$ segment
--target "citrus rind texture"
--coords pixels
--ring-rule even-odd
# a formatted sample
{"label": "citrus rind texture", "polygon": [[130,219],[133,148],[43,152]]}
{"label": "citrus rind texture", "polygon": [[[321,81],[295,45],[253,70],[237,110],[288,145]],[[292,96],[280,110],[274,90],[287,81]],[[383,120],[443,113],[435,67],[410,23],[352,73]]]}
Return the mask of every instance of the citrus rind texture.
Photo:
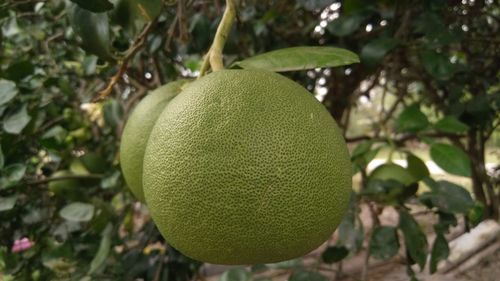
{"label": "citrus rind texture", "polygon": [[206,262],[221,264],[249,264],[278,262],[301,256],[313,250],[328,239],[339,223],[347,206],[351,188],[351,166],[347,148],[339,128],[324,107],[306,90],[298,84],[276,73],[259,70],[222,70],[207,75],[186,86],[178,96],[169,103],[158,119],[150,135],[144,158],[143,179],[145,198],[153,219],[168,243],[189,257]]}
{"label": "citrus rind texture", "polygon": [[134,195],[139,200],[144,202],[144,197],[142,185],[143,158],[148,138],[156,120],[170,100],[174,98],[181,90],[181,87],[188,81],[184,80],[181,80],[169,83],[157,89],[146,96],[135,108],[128,119],[123,131],[120,148],[120,162],[124,177],[127,184]]}

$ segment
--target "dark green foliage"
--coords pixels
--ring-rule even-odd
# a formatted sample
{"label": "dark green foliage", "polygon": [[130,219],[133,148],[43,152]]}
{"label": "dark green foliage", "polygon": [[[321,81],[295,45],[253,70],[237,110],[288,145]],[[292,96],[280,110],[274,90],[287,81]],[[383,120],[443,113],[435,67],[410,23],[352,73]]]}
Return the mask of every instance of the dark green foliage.
{"label": "dark green foliage", "polygon": [[438,181],[435,185],[431,186],[431,191],[424,193],[420,196],[420,200],[432,207],[438,207],[440,211],[453,214],[454,213],[459,213],[466,214],[474,206],[474,202],[469,192],[462,187],[453,183],[446,181]]}
{"label": "dark green foliage", "polygon": [[469,157],[464,151],[457,147],[452,145],[440,143],[435,143],[431,145],[430,151],[430,155],[433,160],[444,170],[452,174],[463,176],[470,176],[470,162]]}
{"label": "dark green foliage", "polygon": [[426,237],[421,228],[415,220],[409,213],[405,211],[401,211],[400,216],[399,227],[404,234],[404,238],[406,249],[411,260],[410,264],[417,263],[420,267],[420,269],[423,269],[426,262],[427,250],[427,242]]}
{"label": "dark green foliage", "polygon": [[326,249],[322,254],[322,259],[324,262],[329,264],[341,261],[343,259],[349,254],[349,250],[346,247],[342,246],[331,246]]}
{"label": "dark green foliage", "polygon": [[438,233],[435,239],[432,247],[430,265],[430,273],[435,273],[437,269],[437,265],[440,260],[444,260],[448,257],[449,253],[449,249],[447,240],[441,232],[438,232]]}
{"label": "dark green foliage", "polygon": [[411,105],[413,106],[406,107],[399,116],[396,121],[398,131],[403,132],[407,132],[414,133],[422,130],[426,128],[429,123],[427,117],[421,111],[418,105]]}
{"label": "dark green foliage", "polygon": [[399,248],[399,243],[397,235],[396,228],[392,227],[385,226],[381,226],[374,229],[371,238],[369,252],[370,250],[370,255],[378,259],[385,260],[390,258],[394,256],[398,252]]}

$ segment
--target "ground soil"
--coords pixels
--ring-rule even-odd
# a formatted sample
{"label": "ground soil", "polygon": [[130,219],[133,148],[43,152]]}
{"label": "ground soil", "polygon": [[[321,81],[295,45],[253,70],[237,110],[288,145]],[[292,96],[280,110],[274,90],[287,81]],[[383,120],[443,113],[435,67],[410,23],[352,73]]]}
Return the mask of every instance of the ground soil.
{"label": "ground soil", "polygon": [[[356,281],[360,280],[365,261],[363,252],[343,262],[342,268],[343,276],[336,278],[336,270],[338,265],[317,264],[324,249],[329,244],[334,243],[336,238],[334,233],[331,239],[319,248],[303,258],[303,263],[312,270],[317,270],[329,278],[329,280],[342,281]],[[420,281],[496,281],[500,280],[500,249],[493,254],[485,258],[477,265],[467,272],[457,275],[452,273],[444,274],[438,274],[428,275],[428,268],[416,275]],[[387,262],[382,262],[372,259],[369,260],[369,268],[367,276],[367,280],[372,281],[406,281],[410,280],[406,272],[406,267],[403,248],[398,255]],[[411,211],[416,214],[417,220],[428,235],[429,244],[433,241],[434,237],[432,229],[432,225],[436,220],[431,213],[426,212],[422,210],[415,209]],[[379,217],[382,225],[397,225],[399,219],[396,211],[390,208],[386,208]],[[217,281],[221,273],[231,267],[209,265],[204,270],[205,276],[209,276],[206,281]],[[286,281],[291,273],[291,270],[268,270],[259,275],[269,277],[273,280],[280,281]],[[371,219],[366,206],[362,206],[361,218],[366,230],[371,227]],[[463,222],[459,222],[458,226],[451,230],[447,238],[450,240],[455,238],[464,233]]]}

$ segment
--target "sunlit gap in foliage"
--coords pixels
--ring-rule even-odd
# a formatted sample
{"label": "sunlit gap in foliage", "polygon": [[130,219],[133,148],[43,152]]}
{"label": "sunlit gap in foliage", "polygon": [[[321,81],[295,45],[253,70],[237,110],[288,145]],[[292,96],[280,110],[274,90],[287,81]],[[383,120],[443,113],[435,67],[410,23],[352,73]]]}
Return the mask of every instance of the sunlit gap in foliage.
{"label": "sunlit gap in foliage", "polygon": [[[340,1],[332,4],[323,10],[320,15],[320,20],[319,24],[315,28],[313,34],[318,37],[318,41],[320,45],[324,44],[324,38],[321,37],[325,34],[325,29],[329,23],[336,19],[340,16],[340,11],[341,5]],[[314,89],[315,97],[322,102],[328,91],[327,87],[325,87],[326,83],[326,78],[330,76],[332,70],[328,69],[318,69],[320,68],[306,72],[308,77],[312,79],[316,79],[316,83]],[[309,86],[308,85],[308,90],[311,90]]]}
{"label": "sunlit gap in foliage", "polygon": [[[342,5],[340,2],[337,2],[332,4],[323,10],[320,15],[320,19],[319,24],[316,25],[312,34],[317,37],[320,45],[324,44],[325,41],[323,37],[325,30],[329,23],[339,18],[340,16],[340,9]],[[316,81],[314,88],[315,97],[320,101],[323,101],[328,92],[328,88],[326,86],[326,80],[331,74],[331,69],[316,69],[307,72],[308,77]],[[375,25],[370,23],[365,26],[365,30],[368,34],[370,32],[374,29]],[[352,68],[348,67],[344,69],[344,74],[347,76],[352,73]],[[387,20],[382,20],[377,24],[380,26],[385,26],[388,24]],[[364,103],[371,103],[368,99]],[[364,84],[369,83],[366,80]],[[311,90],[311,87],[308,87],[308,90]]]}

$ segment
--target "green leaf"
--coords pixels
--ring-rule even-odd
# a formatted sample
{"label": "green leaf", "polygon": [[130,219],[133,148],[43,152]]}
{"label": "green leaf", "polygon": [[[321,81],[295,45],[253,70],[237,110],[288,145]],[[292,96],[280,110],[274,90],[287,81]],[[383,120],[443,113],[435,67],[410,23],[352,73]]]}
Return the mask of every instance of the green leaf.
{"label": "green leaf", "polygon": [[471,208],[467,214],[467,218],[468,218],[470,223],[474,226],[478,225],[483,219],[484,217],[485,208],[484,204],[478,201],[476,201],[474,206]]}
{"label": "green leaf", "polygon": [[14,196],[4,197],[0,197],[0,212],[5,211],[11,210],[14,207],[17,200],[17,195],[12,195]]}
{"label": "green leaf", "polygon": [[94,207],[92,204],[77,202],[75,202],[68,205],[67,205],[62,209],[59,211],[60,216],[68,221],[75,222],[87,222],[91,220],[94,214]]}
{"label": "green leaf", "polygon": [[371,237],[370,246],[369,251],[371,256],[381,260],[386,260],[392,257],[398,253],[399,247],[399,243],[397,235],[396,228],[387,226],[380,226],[375,228]]}
{"label": "green leaf", "polygon": [[113,11],[111,15],[113,22],[118,24],[125,28],[135,31],[140,25],[151,21],[157,17],[160,13],[162,9],[163,0],[120,0],[115,3],[116,7]]}
{"label": "green leaf", "polygon": [[370,150],[373,143],[373,141],[371,140],[366,140],[368,141],[364,141],[357,145],[353,150],[351,154],[351,158],[353,159],[366,153]]}
{"label": "green leaf", "polygon": [[376,7],[376,2],[374,2],[370,0],[344,0],[346,1],[342,1],[342,13],[345,14],[351,14],[357,12],[363,11],[372,10]]}
{"label": "green leaf", "polygon": [[10,187],[17,183],[24,177],[26,170],[26,165],[18,163],[17,164],[13,164],[6,167],[2,170],[2,176],[0,182],[0,189]]}
{"label": "green leaf", "polygon": [[439,143],[435,143],[431,145],[430,151],[430,155],[433,161],[441,168],[447,172],[453,174],[466,177],[469,177],[471,173],[470,160],[467,154],[461,149],[455,146],[447,144]]}
{"label": "green leaf", "polygon": [[398,117],[396,121],[396,127],[399,132],[406,132],[415,133],[424,129],[430,124],[425,114],[420,111],[419,105],[415,104],[405,108]]}
{"label": "green leaf", "polygon": [[433,227],[436,229],[438,229],[437,225],[438,226],[442,228],[442,231],[446,232],[451,226],[456,226],[458,223],[457,219],[455,215],[443,212],[439,210],[437,212],[439,219],[438,224],[437,224]]}
{"label": "green leaf", "polygon": [[0,170],[4,167],[5,161],[3,151],[1,145],[0,146]]}
{"label": "green leaf", "polygon": [[52,258],[43,260],[42,264],[49,269],[60,274],[69,274],[70,271],[76,267],[76,262],[64,257],[59,257],[57,258]]}
{"label": "green leaf", "polygon": [[104,264],[109,254],[111,246],[112,228],[112,224],[108,223],[105,229],[103,230],[102,235],[101,242],[100,240],[99,248],[96,254],[92,260],[90,266],[90,268],[88,272],[89,275],[92,274]]}
{"label": "green leaf", "polygon": [[298,271],[294,273],[289,277],[288,281],[328,281],[329,279],[325,276],[319,273],[320,272],[306,271]]}
{"label": "green leaf", "polygon": [[133,8],[134,13],[136,18],[139,18],[146,22],[149,22],[153,20],[160,14],[163,2],[162,0],[131,0],[131,5]]}
{"label": "green leaf", "polygon": [[464,38],[462,30],[449,28],[447,24],[443,20],[442,16],[437,13],[430,11],[423,11],[414,21],[414,31],[417,33],[421,33],[425,35],[424,39],[426,46],[431,49],[436,48],[456,42],[458,42]]}
{"label": "green leaf", "polygon": [[107,0],[71,0],[71,2],[73,2],[77,4],[81,8],[91,12],[98,13],[105,12],[110,10],[114,7],[112,3]]}
{"label": "green leaf", "polygon": [[338,37],[341,37],[349,35],[358,30],[361,25],[366,17],[361,14],[354,14],[352,15],[344,15],[332,21],[327,25],[326,29],[332,34]]}
{"label": "green leaf", "polygon": [[381,62],[385,55],[390,51],[397,46],[398,42],[395,38],[382,37],[384,38],[378,38],[373,40],[369,42],[362,48],[361,53],[361,61],[365,64],[369,66],[374,66]]}
{"label": "green leaf", "polygon": [[329,264],[341,261],[343,259],[348,256],[349,252],[349,251],[346,247],[342,246],[329,246],[322,254],[322,259],[325,263]]}
{"label": "green leaf", "polygon": [[263,264],[255,264],[251,265],[250,271],[253,273],[258,273],[263,272],[269,269],[269,267],[267,265]]}
{"label": "green leaf", "polygon": [[[2,28],[0,34],[2,34],[2,36],[7,38],[10,37],[14,36],[22,32],[18,25],[16,16],[12,16],[4,21],[3,21]],[[0,9],[0,12],[4,10],[9,12],[9,9]]]}
{"label": "green leaf", "polygon": [[93,13],[74,5],[70,14],[71,24],[75,32],[82,40],[82,48],[88,52],[94,54],[103,59],[113,60],[113,56],[110,49],[111,42],[110,41],[110,35],[109,20],[107,14],[103,13]]}
{"label": "green leaf", "polygon": [[219,281],[249,281],[251,278],[251,273],[247,271],[243,268],[233,268],[226,271],[220,276]]}
{"label": "green leaf", "polygon": [[449,254],[449,248],[448,243],[446,239],[443,234],[444,233],[439,232],[436,237],[434,241],[431,253],[430,266],[430,273],[432,274],[436,272],[437,268],[438,262],[442,260],[446,260]]}
{"label": "green leaf", "polygon": [[123,109],[118,101],[114,99],[108,99],[108,101],[104,104],[103,109],[103,114],[106,124],[114,128],[118,126],[123,119]]}
{"label": "green leaf", "polygon": [[431,75],[436,78],[440,80],[447,80],[451,78],[457,71],[457,66],[451,63],[448,56],[434,51],[423,51],[420,55],[420,59],[423,65],[425,70]]}
{"label": "green leaf", "polygon": [[354,175],[358,171],[365,168],[375,157],[377,155],[381,148],[380,146],[373,149],[371,148],[373,143],[372,141],[364,141],[354,148],[351,155],[351,161],[353,165],[353,167]]}
{"label": "green leaf", "polygon": [[351,64],[360,62],[357,55],[347,50],[333,47],[304,47],[294,47],[277,50],[262,54],[234,63],[237,66],[248,69],[266,69],[266,70],[279,72],[312,69],[317,68],[334,67]]}
{"label": "green leaf", "polygon": [[407,171],[416,179],[414,180],[419,181],[426,177],[427,177],[431,174],[430,173],[425,163],[418,157],[408,152],[407,157],[407,164],[408,162]]}
{"label": "green leaf", "polygon": [[106,161],[103,157],[98,154],[94,152],[88,152],[80,158],[81,161],[84,166],[89,172],[94,173],[105,173],[108,169]]}
{"label": "green leaf", "polygon": [[438,37],[446,28],[445,24],[439,15],[433,12],[428,11],[424,11],[415,19],[414,24],[414,31],[418,33],[422,33],[429,37]]}
{"label": "green leaf", "polygon": [[106,189],[112,188],[117,186],[118,181],[120,178],[121,174],[119,171],[115,171],[115,172],[108,176],[102,179],[100,184],[101,188]]}
{"label": "green leaf", "polygon": [[24,129],[31,119],[27,112],[27,108],[25,104],[24,106],[20,108],[17,112],[4,118],[3,123],[3,128],[5,132],[12,134],[20,134],[23,129]]}
{"label": "green leaf", "polygon": [[63,143],[64,143],[66,137],[68,133],[64,128],[58,125],[55,126],[49,129],[42,135],[40,140],[40,144],[47,148],[52,149],[56,149]]}
{"label": "green leaf", "polygon": [[2,79],[0,79],[0,106],[4,105],[5,104],[11,100],[17,95],[18,91],[18,90],[15,83],[11,81]]}
{"label": "green leaf", "polygon": [[432,189],[430,192],[423,193],[420,197],[421,200],[430,202],[432,206],[436,207],[441,211],[448,213],[459,213],[466,214],[470,209],[474,207],[474,201],[471,196],[469,192],[464,188],[460,186],[450,182],[446,181],[439,181]]}
{"label": "green leaf", "polygon": [[469,127],[469,126],[463,123],[456,118],[452,116],[445,116],[445,117],[441,119],[435,124],[434,123],[434,128],[440,131],[448,133],[462,133],[468,131]]}
{"label": "green leaf", "polygon": [[418,184],[414,183],[406,185],[394,179],[382,180],[371,178],[370,179],[366,188],[360,194],[367,197],[371,200],[387,205],[396,205],[401,204],[409,198],[413,196],[416,192],[418,188]]}
{"label": "green leaf", "polygon": [[85,75],[92,75],[96,73],[96,69],[97,63],[98,58],[97,57],[93,55],[88,55],[90,56],[85,56],[85,57],[82,62],[82,65],[84,72]]}
{"label": "green leaf", "polygon": [[9,66],[6,71],[6,76],[9,80],[18,81],[32,74],[34,74],[33,73],[35,69],[33,63],[29,61],[25,60],[21,61],[19,61]]}
{"label": "green leaf", "polygon": [[424,267],[426,262],[427,250],[427,242],[426,237],[422,230],[418,224],[412,216],[405,210],[400,210],[400,216],[399,227],[402,231],[404,235],[405,243],[406,248],[410,256],[420,267],[422,270]]}

